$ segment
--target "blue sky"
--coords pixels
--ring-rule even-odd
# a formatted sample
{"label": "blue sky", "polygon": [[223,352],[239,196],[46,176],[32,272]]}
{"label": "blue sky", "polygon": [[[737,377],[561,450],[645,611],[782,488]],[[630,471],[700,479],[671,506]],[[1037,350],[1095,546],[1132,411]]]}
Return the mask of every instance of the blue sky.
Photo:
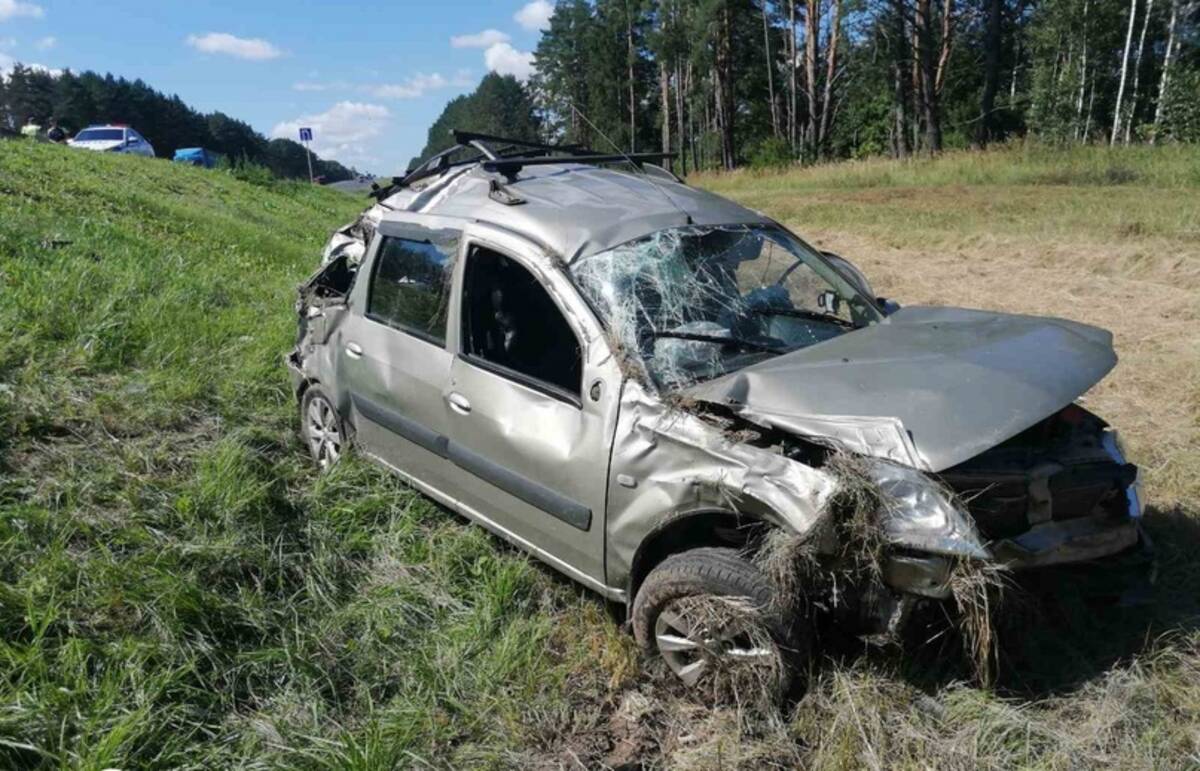
{"label": "blue sky", "polygon": [[382,174],[398,173],[423,146],[428,128],[449,98],[471,90],[489,69],[526,78],[531,70],[531,52],[553,6],[548,0],[447,0],[443,2],[285,2],[278,0],[198,3],[179,0],[0,0],[0,72],[16,60],[53,69],[94,70],[143,80],[164,93],[174,93],[202,112],[218,110],[248,122],[265,135],[294,137],[299,124],[315,128],[314,150],[345,163]]}

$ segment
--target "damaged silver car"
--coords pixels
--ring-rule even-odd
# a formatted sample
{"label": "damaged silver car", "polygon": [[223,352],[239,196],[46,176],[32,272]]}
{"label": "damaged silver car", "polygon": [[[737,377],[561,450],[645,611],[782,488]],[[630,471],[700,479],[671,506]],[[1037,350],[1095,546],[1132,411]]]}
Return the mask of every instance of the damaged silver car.
{"label": "damaged silver car", "polygon": [[[1110,332],[1070,321],[942,307],[904,307],[876,296],[864,275],[845,259],[816,250],[775,221],[719,197],[687,186],[644,155],[616,156],[455,131],[457,144],[376,193],[377,204],[330,239],[321,269],[300,288],[298,345],[287,358],[299,404],[303,439],[322,468],[336,462],[351,444],[425,493],[626,608],[639,643],[690,685],[727,662],[797,661],[812,614],[830,602],[792,603],[755,557],[771,534],[783,533],[804,547],[816,570],[836,570],[838,530],[819,526],[840,514],[847,458],[871,488],[882,551],[877,570],[862,585],[835,587],[845,620],[864,636],[894,629],[916,603],[947,600],[955,565],[977,563],[1025,570],[1065,564],[1146,565],[1137,469],[1127,461],[1116,431],[1075,401],[1117,363]],[[700,597],[752,606],[770,635],[751,635],[743,623],[706,623],[685,612]]]}

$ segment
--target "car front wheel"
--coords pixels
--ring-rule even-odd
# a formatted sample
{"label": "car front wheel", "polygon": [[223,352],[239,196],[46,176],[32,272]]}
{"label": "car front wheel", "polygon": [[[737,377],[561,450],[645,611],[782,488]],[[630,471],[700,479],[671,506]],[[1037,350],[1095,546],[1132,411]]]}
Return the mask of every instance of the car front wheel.
{"label": "car front wheel", "polygon": [[804,649],[776,600],[773,587],[764,575],[733,549],[725,548],[698,548],[670,556],[647,575],[635,598],[632,613],[634,633],[647,656],[661,658],[673,674],[687,686],[716,700],[777,697],[786,690]]}
{"label": "car front wheel", "polygon": [[327,470],[339,460],[346,448],[346,435],[341,418],[329,397],[317,386],[312,386],[305,393],[301,403],[301,430],[303,438],[312,458],[323,470]]}

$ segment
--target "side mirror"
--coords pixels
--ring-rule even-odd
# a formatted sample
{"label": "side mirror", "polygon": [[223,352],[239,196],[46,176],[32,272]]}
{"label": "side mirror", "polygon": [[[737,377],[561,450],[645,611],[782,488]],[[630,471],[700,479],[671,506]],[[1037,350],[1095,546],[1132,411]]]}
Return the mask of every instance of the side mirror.
{"label": "side mirror", "polygon": [[877,296],[865,274],[850,261],[832,252],[822,252],[823,256],[835,269],[863,295],[874,298],[886,315],[890,315],[900,308],[899,304],[892,300]]}
{"label": "side mirror", "polygon": [[861,293],[869,297],[875,297],[876,295],[864,273],[856,266],[848,260],[832,252],[821,252],[826,260],[848,281]]}

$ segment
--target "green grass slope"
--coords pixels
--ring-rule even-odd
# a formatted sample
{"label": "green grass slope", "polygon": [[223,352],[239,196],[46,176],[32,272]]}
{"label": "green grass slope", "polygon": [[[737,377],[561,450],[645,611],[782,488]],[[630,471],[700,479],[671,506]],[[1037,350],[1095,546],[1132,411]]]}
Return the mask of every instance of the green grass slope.
{"label": "green grass slope", "polygon": [[374,470],[354,462],[318,482],[295,436],[296,418],[281,357],[295,339],[294,288],[315,266],[328,231],[356,215],[364,201],[300,184],[251,185],[219,173],[141,159],[0,142],[0,567],[0,767],[78,767],[335,765],[356,759],[368,766],[494,759],[524,746],[518,727],[562,685],[553,633],[552,608],[594,616],[598,609],[529,564]]}
{"label": "green grass slope", "polygon": [[[1019,632],[1020,650],[1003,659],[997,692],[970,687],[943,643],[925,657],[846,650],[822,665],[808,695],[775,721],[695,706],[661,679],[638,677],[631,642],[605,615],[602,603],[352,456],[318,479],[296,436],[296,418],[281,358],[294,339],[293,288],[313,268],[328,230],[355,215],[364,201],[298,184],[251,184],[222,173],[41,145],[0,142],[0,768],[595,767],[635,762],[671,768],[1187,766],[1200,758],[1200,640],[1197,630],[1196,424],[1196,220],[1182,214],[1194,184],[1147,182],[1154,169],[1178,169],[1177,155],[1121,156],[1130,175],[1071,171],[1110,168],[1111,159],[1040,160],[1056,182],[1016,180],[1003,161],[971,183],[965,169],[880,167],[849,187],[830,169],[767,178],[741,175],[702,181],[758,206],[862,262],[885,290],[908,302],[943,300],[1113,321],[1124,363],[1112,385],[1093,396],[1127,431],[1150,474],[1153,532],[1164,540],[1159,609],[1093,618],[1046,617]],[[1038,202],[1086,209],[1057,222]],[[1042,224],[1008,235],[1004,217]]]}

